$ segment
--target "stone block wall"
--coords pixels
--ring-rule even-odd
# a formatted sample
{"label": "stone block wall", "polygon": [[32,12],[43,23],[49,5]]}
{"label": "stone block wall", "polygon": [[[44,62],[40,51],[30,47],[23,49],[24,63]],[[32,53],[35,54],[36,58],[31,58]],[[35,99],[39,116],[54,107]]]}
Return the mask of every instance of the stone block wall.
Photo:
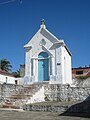
{"label": "stone block wall", "polygon": [[[36,85],[34,90],[34,86],[32,90],[31,88],[33,87],[28,88],[24,88],[23,86],[8,84],[0,84],[0,101],[10,100],[12,99],[11,96],[16,95],[18,96],[17,98],[17,101],[20,99],[18,97],[21,97],[21,98],[26,100],[26,97],[28,101],[29,98],[30,100],[30,98],[26,96],[28,96],[32,95],[33,97],[34,93],[38,92],[39,87],[42,86],[44,87],[44,96],[46,97],[44,97],[47,102],[48,100],[51,101],[79,101],[90,100],[90,87],[72,87],[68,85],[54,84],[48,84]],[[39,96],[36,97],[39,98]],[[35,91],[36,90],[38,91]]]}
{"label": "stone block wall", "polygon": [[22,86],[11,84],[0,84],[0,100],[10,99],[11,96],[17,92],[22,88]]}
{"label": "stone block wall", "polygon": [[54,101],[82,101],[88,98],[89,100],[90,96],[89,98],[90,94],[90,87],[72,87],[68,85],[64,85],[56,84],[58,85],[53,84],[49,85],[51,84],[47,85],[44,87],[45,93],[45,97],[47,100]]}

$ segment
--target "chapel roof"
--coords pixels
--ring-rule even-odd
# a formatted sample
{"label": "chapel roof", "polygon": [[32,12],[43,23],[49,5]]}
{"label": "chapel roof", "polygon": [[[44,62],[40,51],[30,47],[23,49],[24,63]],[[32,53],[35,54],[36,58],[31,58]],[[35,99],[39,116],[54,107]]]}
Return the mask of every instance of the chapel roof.
{"label": "chapel roof", "polygon": [[[63,45],[71,57],[72,55],[66,44],[65,45],[64,40],[61,40],[59,39],[53,34],[48,30],[47,29],[45,24],[45,20],[43,19],[42,18],[40,28],[36,34],[39,32],[41,33],[42,30],[46,32],[46,34],[47,32],[49,36],[50,35],[55,41],[53,45],[56,44],[63,44]],[[32,49],[32,48],[29,43],[30,43],[30,42],[33,38],[32,36],[32,39],[25,45],[23,46],[26,48]]]}

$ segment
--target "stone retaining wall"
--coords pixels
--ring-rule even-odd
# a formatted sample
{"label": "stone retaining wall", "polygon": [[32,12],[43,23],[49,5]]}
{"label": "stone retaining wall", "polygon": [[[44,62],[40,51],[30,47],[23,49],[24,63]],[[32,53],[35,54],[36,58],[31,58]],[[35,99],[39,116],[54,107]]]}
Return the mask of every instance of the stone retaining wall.
{"label": "stone retaining wall", "polygon": [[84,102],[86,101],[75,104],[74,102],[72,106],[72,104],[70,105],[63,105],[63,102],[61,106],[61,104],[59,105],[60,104],[56,105],[55,104],[49,105],[45,105],[43,102],[42,105],[38,104],[37,105],[35,104],[31,104],[25,105],[23,106],[23,110],[28,111],[37,111],[52,112],[61,112],[59,113],[64,112],[71,113],[71,112],[75,113],[79,112],[77,113],[90,113],[90,101],[88,102]]}
{"label": "stone retaining wall", "polygon": [[[45,98],[46,102],[47,100],[52,101],[82,101],[86,99],[90,99],[90,97],[87,96],[90,96],[90,87],[71,87],[68,85],[64,85],[56,84],[58,85],[53,84],[49,85],[51,84],[46,84],[48,85],[44,85],[44,90]],[[8,98],[13,95],[13,94],[19,92],[22,88],[23,90],[23,86],[8,84],[0,84],[0,100],[4,98],[4,99],[7,98]],[[28,91],[24,92],[26,93],[27,92],[28,94]]]}
{"label": "stone retaining wall", "polygon": [[[41,87],[42,85],[44,86],[44,90],[45,100],[48,101],[79,101],[90,100],[90,87],[72,87],[68,85],[64,85],[56,84],[58,85],[52,84],[42,84]],[[10,98],[11,96],[16,94],[17,95],[24,95],[21,97],[24,98],[23,96],[26,95],[27,95],[26,98],[28,99],[28,97],[27,97],[29,94],[30,96],[30,91],[33,91],[30,89],[31,90],[27,89],[26,89],[25,93],[24,91],[20,91],[24,89],[24,87],[23,86],[8,84],[0,84],[0,101],[7,99],[12,99]],[[20,94],[20,92],[23,92],[23,94]],[[37,86],[38,88],[38,85]],[[38,92],[38,89],[37,90]]]}
{"label": "stone retaining wall", "polygon": [[65,105],[61,106],[58,105],[58,106],[53,105],[55,106],[49,105],[38,105],[28,104],[30,105],[25,105],[23,106],[23,110],[30,111],[38,111],[51,112],[64,112],[70,107],[68,106],[63,106]]}
{"label": "stone retaining wall", "polygon": [[0,84],[0,99],[1,101],[6,99],[10,99],[11,96],[19,91],[22,87],[22,86],[11,84]]}
{"label": "stone retaining wall", "polygon": [[53,84],[49,85],[51,84],[47,85],[44,87],[45,91],[45,98],[48,102],[48,100],[53,101],[82,101],[86,99],[90,99],[90,96],[89,98],[90,94],[90,87],[72,87],[68,85],[64,85],[56,84],[58,85]]}

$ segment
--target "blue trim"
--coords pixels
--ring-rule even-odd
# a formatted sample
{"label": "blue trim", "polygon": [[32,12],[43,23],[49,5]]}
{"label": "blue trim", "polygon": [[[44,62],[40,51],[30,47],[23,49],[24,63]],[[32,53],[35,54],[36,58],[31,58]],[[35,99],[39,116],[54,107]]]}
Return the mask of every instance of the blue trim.
{"label": "blue trim", "polygon": [[38,58],[48,58],[48,53],[44,52],[40,52],[42,53],[39,53]]}
{"label": "blue trim", "polygon": [[[44,58],[39,60],[38,60],[38,81],[48,81],[49,80],[49,59],[46,59],[46,58],[48,58],[48,53],[45,52],[42,52],[38,55],[38,58]],[[45,59],[44,59],[45,58]]]}

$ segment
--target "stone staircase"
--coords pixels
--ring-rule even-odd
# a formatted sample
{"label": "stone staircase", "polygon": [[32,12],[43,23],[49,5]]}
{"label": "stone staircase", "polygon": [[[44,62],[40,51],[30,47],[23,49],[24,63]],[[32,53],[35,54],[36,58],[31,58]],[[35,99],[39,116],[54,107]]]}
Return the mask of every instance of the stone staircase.
{"label": "stone staircase", "polygon": [[71,113],[89,113],[90,116],[90,100],[88,101],[76,101],[78,102],[72,101],[67,101],[69,102],[65,101],[64,102],[56,101],[50,101],[37,103],[29,104],[27,104],[23,106],[23,110],[28,111],[37,111],[50,112],[54,112],[63,113],[63,115],[71,115]]}
{"label": "stone staircase", "polygon": [[3,106],[2,107],[6,108],[4,107],[15,108],[22,108],[24,104],[33,103],[37,102],[41,102],[44,101],[44,89],[43,84],[34,84],[30,85],[24,86],[18,89],[11,91],[10,90],[10,95],[6,96],[5,101],[3,101]]}

